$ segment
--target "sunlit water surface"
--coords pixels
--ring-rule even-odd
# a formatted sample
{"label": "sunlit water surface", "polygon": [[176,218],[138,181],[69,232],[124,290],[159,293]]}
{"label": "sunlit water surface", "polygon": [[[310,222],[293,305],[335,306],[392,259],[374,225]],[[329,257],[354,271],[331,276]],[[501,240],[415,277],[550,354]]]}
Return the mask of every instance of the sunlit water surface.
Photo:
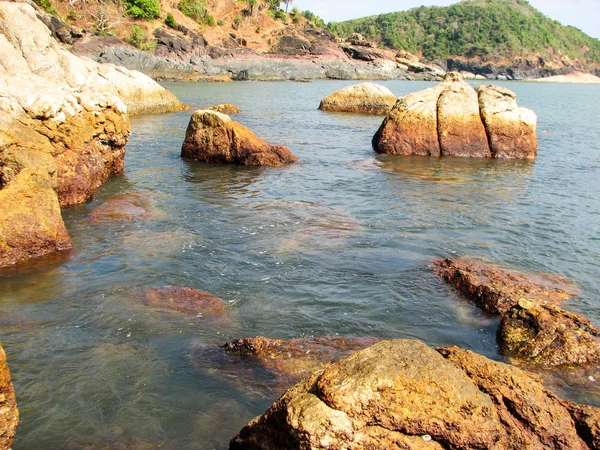
{"label": "sunlit water surface", "polygon": [[[270,378],[223,375],[214,361],[191,359],[190,348],[195,345],[218,345],[234,338],[259,335],[280,338],[332,335],[366,337],[420,339],[433,346],[455,344],[501,360],[494,338],[498,319],[485,315],[431,273],[430,260],[450,256],[479,256],[513,268],[559,273],[575,279],[582,293],[565,305],[600,324],[600,120],[600,88],[596,86],[510,83],[520,102],[538,113],[539,156],[536,162],[387,157],[374,155],[370,143],[382,117],[321,112],[316,109],[322,97],[350,83],[325,81],[309,83],[166,84],[181,100],[195,107],[227,102],[236,104],[244,111],[235,118],[271,143],[288,145],[301,162],[286,168],[250,168],[189,163],[180,159],[180,149],[191,112],[133,118],[124,174],[111,179],[88,203],[65,210],[64,216],[76,249],[69,257],[0,273],[1,340],[9,359],[22,418],[14,449],[99,448],[145,448],[202,449],[226,448],[231,437],[252,417],[262,412],[280,393],[270,387]],[[229,320],[221,321],[157,310],[141,304],[130,292],[165,285],[187,286],[211,292],[229,302]],[[89,214],[117,192],[145,197],[147,213],[132,221],[93,221]],[[600,404],[600,389],[585,374],[566,374],[554,385],[572,399]],[[383,82],[398,96],[432,86],[426,82]]]}

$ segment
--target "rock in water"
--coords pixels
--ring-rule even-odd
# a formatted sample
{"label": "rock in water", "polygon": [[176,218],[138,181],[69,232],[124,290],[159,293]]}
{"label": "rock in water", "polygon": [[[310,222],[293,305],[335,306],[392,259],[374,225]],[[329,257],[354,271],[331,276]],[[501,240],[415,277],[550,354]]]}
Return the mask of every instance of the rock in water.
{"label": "rock in water", "polygon": [[519,272],[498,267],[488,262],[473,258],[455,258],[433,261],[434,271],[445,279],[448,283],[477,304],[481,309],[494,314],[505,314],[522,298],[541,303],[558,304],[579,292],[572,281],[561,276],[542,273],[533,273]]}
{"label": "rock in water", "polygon": [[253,166],[270,166],[274,167],[296,162],[297,158],[290,151],[287,147],[271,145],[259,138],[255,134],[239,123],[234,121],[228,116],[214,111],[198,110],[193,113],[188,126],[185,139],[182,148],[181,156],[203,162],[218,163],[229,163]]}
{"label": "rock in water", "polygon": [[4,349],[0,345],[0,449],[8,449],[12,448],[17,428],[19,424],[19,413],[17,407],[15,394],[11,380],[10,372],[6,360]]}
{"label": "rock in water", "polygon": [[464,450],[477,448],[518,450],[524,448],[572,449],[583,450],[588,448],[565,404],[524,371],[454,347],[436,351],[417,341],[398,340],[382,342],[359,352],[309,377],[290,389],[263,414],[250,422],[230,443],[230,449],[363,449],[367,448],[446,449]]}
{"label": "rock in water", "polygon": [[373,83],[368,82],[346,87],[337,91],[322,99],[318,109],[326,111],[352,112],[370,114],[387,114],[394,106],[397,99],[393,93],[386,87]]}
{"label": "rock in water", "polygon": [[226,304],[223,300],[209,293],[195,289],[186,287],[170,286],[165,286],[146,291],[144,301],[145,304],[152,307],[168,309],[189,314],[194,314],[204,316],[216,315],[225,312]]}
{"label": "rock in water", "polygon": [[535,159],[537,152],[537,137],[536,132],[537,118],[534,112],[524,107],[519,107],[516,102],[516,94],[508,89],[500,86],[485,86],[481,85],[476,88],[481,114],[489,139],[492,154],[497,158],[512,158]]}
{"label": "rock in water", "polygon": [[532,111],[517,106],[514,93],[504,88],[494,86],[480,87],[475,91],[470,85],[463,81],[460,74],[449,71],[443,83],[433,88],[410,94],[400,99],[383,122],[373,139],[373,146],[376,152],[399,155],[464,156],[484,158],[515,158],[534,159],[537,153],[536,116]]}
{"label": "rock in water", "polygon": [[204,108],[206,110],[215,111],[224,114],[229,115],[238,114],[242,111],[236,106],[231,104],[220,104],[218,105],[212,106]]}
{"label": "rock in water", "polygon": [[522,299],[503,318],[498,331],[498,339],[501,351],[506,355],[517,359],[537,364],[557,366],[596,363],[600,363],[600,330],[591,324],[589,320],[577,314],[565,311],[557,307],[544,304],[538,304]]}

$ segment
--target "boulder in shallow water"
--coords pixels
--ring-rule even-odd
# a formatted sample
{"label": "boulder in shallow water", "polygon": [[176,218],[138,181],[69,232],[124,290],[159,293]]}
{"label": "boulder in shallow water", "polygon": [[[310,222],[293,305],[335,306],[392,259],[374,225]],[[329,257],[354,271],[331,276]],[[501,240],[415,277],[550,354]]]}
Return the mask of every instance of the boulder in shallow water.
{"label": "boulder in shallow water", "polygon": [[184,313],[202,316],[210,316],[224,313],[226,309],[226,303],[221,299],[207,292],[192,288],[176,286],[165,286],[148,290],[145,293],[144,303],[149,306],[159,308],[168,309]]}
{"label": "boulder in shallow water", "polygon": [[236,106],[231,104],[221,104],[213,106],[212,106],[204,108],[204,109],[217,112],[228,115],[238,114],[242,111]]}
{"label": "boulder in shallow water", "polygon": [[373,139],[373,146],[376,152],[399,155],[462,156],[484,158],[511,158],[534,159],[537,153],[536,116],[532,111],[517,106],[515,94],[505,88],[493,86],[481,87],[475,90],[457,73],[449,71],[443,83],[433,88],[410,94],[400,99],[383,122]]}
{"label": "boulder in shallow water", "polygon": [[600,363],[600,329],[591,324],[589,320],[577,314],[563,310],[557,307],[545,304],[538,304],[521,299],[503,318],[498,331],[498,341],[502,352],[507,356],[520,360],[536,364],[556,366],[561,365],[574,365],[596,363]]}
{"label": "boulder in shallow water", "polygon": [[188,126],[185,139],[182,148],[181,156],[203,162],[218,163],[229,163],[252,166],[280,166],[291,163],[296,162],[297,158],[290,151],[287,147],[271,145],[261,139],[248,129],[228,116],[215,111],[203,110],[198,110],[193,113]]}
{"label": "boulder in shallow water", "polygon": [[12,448],[17,428],[19,424],[19,412],[17,408],[16,398],[12,383],[9,369],[6,360],[6,355],[3,348],[0,345],[0,449],[8,449]]}
{"label": "boulder in shallow water", "polygon": [[398,340],[382,342],[359,352],[308,377],[290,389],[263,414],[247,424],[230,443],[230,449],[353,449],[378,448],[435,449],[504,449],[541,448],[556,449],[567,448],[583,450],[588,448],[567,408],[553,393],[545,389],[536,379],[520,369],[492,361],[480,355],[454,347],[435,350],[417,341]]}
{"label": "boulder in shallow water", "polygon": [[519,272],[502,268],[485,261],[473,258],[449,258],[433,261],[434,271],[464,295],[476,303],[481,309],[494,314],[505,314],[522,298],[541,303],[559,304],[570,297],[576,295],[578,291],[573,282],[563,277],[551,274]]}
{"label": "boulder in shallow water", "polygon": [[374,114],[387,114],[394,106],[397,99],[393,93],[386,87],[374,83],[368,82],[343,88],[322,99],[318,109],[325,111],[353,112],[357,113]]}

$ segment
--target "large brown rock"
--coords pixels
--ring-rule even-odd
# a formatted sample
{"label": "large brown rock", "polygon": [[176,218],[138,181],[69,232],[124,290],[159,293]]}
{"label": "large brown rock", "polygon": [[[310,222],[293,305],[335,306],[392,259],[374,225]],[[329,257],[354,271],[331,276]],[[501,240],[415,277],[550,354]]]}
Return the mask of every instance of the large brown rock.
{"label": "large brown rock", "polygon": [[506,89],[492,86],[481,88],[476,92],[458,73],[449,72],[443,83],[433,88],[410,94],[400,99],[386,118],[373,138],[373,148],[380,153],[403,155],[460,156],[484,158],[534,158],[537,151],[537,140],[535,132],[537,118],[534,113],[516,105],[515,95]]}
{"label": "large brown rock", "polygon": [[538,448],[557,449],[568,448],[584,450],[588,448],[565,404],[530,375],[518,369],[454,347],[436,351],[417,341],[398,340],[382,342],[359,352],[309,377],[290,389],[263,414],[247,424],[230,443],[230,449],[371,449],[390,448],[421,449],[507,449]]}
{"label": "large brown rock", "polygon": [[386,87],[373,83],[367,82],[343,88],[322,99],[318,110],[329,111],[352,112],[370,114],[387,114],[394,106],[397,99],[393,93]]}
{"label": "large brown rock", "polygon": [[438,259],[432,263],[435,272],[442,277],[451,285],[474,302],[482,309],[493,314],[505,314],[522,298],[541,303],[559,304],[570,297],[576,295],[578,291],[573,282],[561,276],[544,273],[535,273],[519,272],[499,267],[483,260],[472,258]]}
{"label": "large brown rock", "polygon": [[17,408],[15,392],[12,385],[10,372],[6,360],[6,355],[3,348],[0,345],[0,450],[6,450],[12,448],[17,428],[19,424],[19,413]]}
{"label": "large brown rock", "polygon": [[220,104],[218,105],[212,106],[204,108],[204,109],[218,112],[223,114],[230,115],[239,114],[241,111],[238,107],[232,104]]}
{"label": "large brown rock", "polygon": [[291,163],[296,162],[297,158],[293,155],[287,147],[268,144],[238,122],[234,121],[228,116],[214,111],[204,110],[198,110],[193,113],[188,126],[185,139],[182,148],[181,156],[203,162],[220,163],[229,163],[253,166],[280,166]]}
{"label": "large brown rock", "polygon": [[507,356],[530,363],[555,366],[564,365],[600,363],[600,329],[591,324],[589,320],[577,314],[563,310],[557,307],[545,304],[538,304],[521,299],[503,318],[498,331],[498,341],[502,352]]}
{"label": "large brown rock", "polygon": [[538,149],[536,132],[537,118],[534,112],[524,107],[519,107],[516,102],[516,94],[505,87],[480,85],[476,88],[481,115],[486,128],[492,153],[495,158],[510,158],[535,159]]}

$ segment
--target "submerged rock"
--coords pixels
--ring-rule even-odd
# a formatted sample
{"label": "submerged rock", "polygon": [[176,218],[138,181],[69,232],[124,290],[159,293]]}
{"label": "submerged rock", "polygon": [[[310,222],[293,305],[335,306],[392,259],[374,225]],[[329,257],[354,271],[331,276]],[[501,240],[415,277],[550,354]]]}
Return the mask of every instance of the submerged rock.
{"label": "submerged rock", "polygon": [[387,114],[394,106],[397,100],[394,94],[388,88],[374,83],[368,82],[346,87],[337,91],[322,99],[318,109],[326,111],[352,112],[370,114]]}
{"label": "submerged rock", "polygon": [[176,286],[165,286],[147,290],[144,295],[144,303],[149,306],[159,308],[168,309],[184,313],[202,316],[209,316],[221,314],[226,311],[226,303],[221,299],[207,292],[198,290],[193,288]]}
{"label": "submerged rock", "polygon": [[212,106],[204,108],[206,110],[215,111],[224,114],[229,115],[238,114],[242,111],[236,106],[231,104],[218,104],[220,105]]}
{"label": "submerged rock", "polygon": [[577,314],[565,311],[557,307],[546,304],[540,304],[521,299],[503,318],[498,331],[498,341],[502,352],[506,355],[516,359],[538,364],[553,366],[596,363],[600,363],[600,330],[591,324],[589,320]]}
{"label": "submerged rock", "polygon": [[6,362],[6,355],[3,348],[0,345],[0,449],[10,449],[12,447],[19,422],[19,412],[17,408],[16,398],[11,379],[10,371]]}
{"label": "submerged rock", "polygon": [[193,113],[188,126],[185,139],[182,148],[181,156],[203,162],[220,163],[230,163],[253,166],[270,166],[274,167],[296,162],[297,158],[293,155],[287,147],[271,145],[259,138],[255,134],[239,123],[234,121],[228,116],[214,111],[198,110]]}
{"label": "submerged rock", "polygon": [[579,292],[572,281],[563,277],[551,274],[518,272],[498,267],[485,261],[473,258],[448,259],[433,261],[434,271],[464,295],[476,303],[481,309],[494,314],[506,314],[521,298],[540,303],[559,304]]}
{"label": "submerged rock", "polygon": [[148,198],[148,194],[140,191],[133,191],[135,192],[120,193],[110,197],[92,211],[89,217],[90,222],[95,223],[107,223],[121,221],[132,221],[144,219],[148,216],[150,208]]}
{"label": "submerged rock", "polygon": [[398,155],[461,156],[485,158],[511,158],[534,159],[537,153],[536,116],[534,112],[516,105],[516,95],[507,89],[495,86],[480,87],[476,90],[463,80],[460,74],[449,71],[443,83],[433,88],[410,94],[400,99],[383,122],[373,139],[373,147],[377,152]]}
{"label": "submerged rock", "polygon": [[290,389],[263,414],[247,424],[230,443],[230,449],[312,449],[335,448],[355,449],[376,448],[443,449],[501,448],[505,449],[538,448],[559,449],[563,448],[588,449],[584,438],[578,434],[579,429],[563,402],[527,373],[518,369],[454,347],[436,351],[417,341],[399,340],[382,342],[359,352],[309,377]]}

